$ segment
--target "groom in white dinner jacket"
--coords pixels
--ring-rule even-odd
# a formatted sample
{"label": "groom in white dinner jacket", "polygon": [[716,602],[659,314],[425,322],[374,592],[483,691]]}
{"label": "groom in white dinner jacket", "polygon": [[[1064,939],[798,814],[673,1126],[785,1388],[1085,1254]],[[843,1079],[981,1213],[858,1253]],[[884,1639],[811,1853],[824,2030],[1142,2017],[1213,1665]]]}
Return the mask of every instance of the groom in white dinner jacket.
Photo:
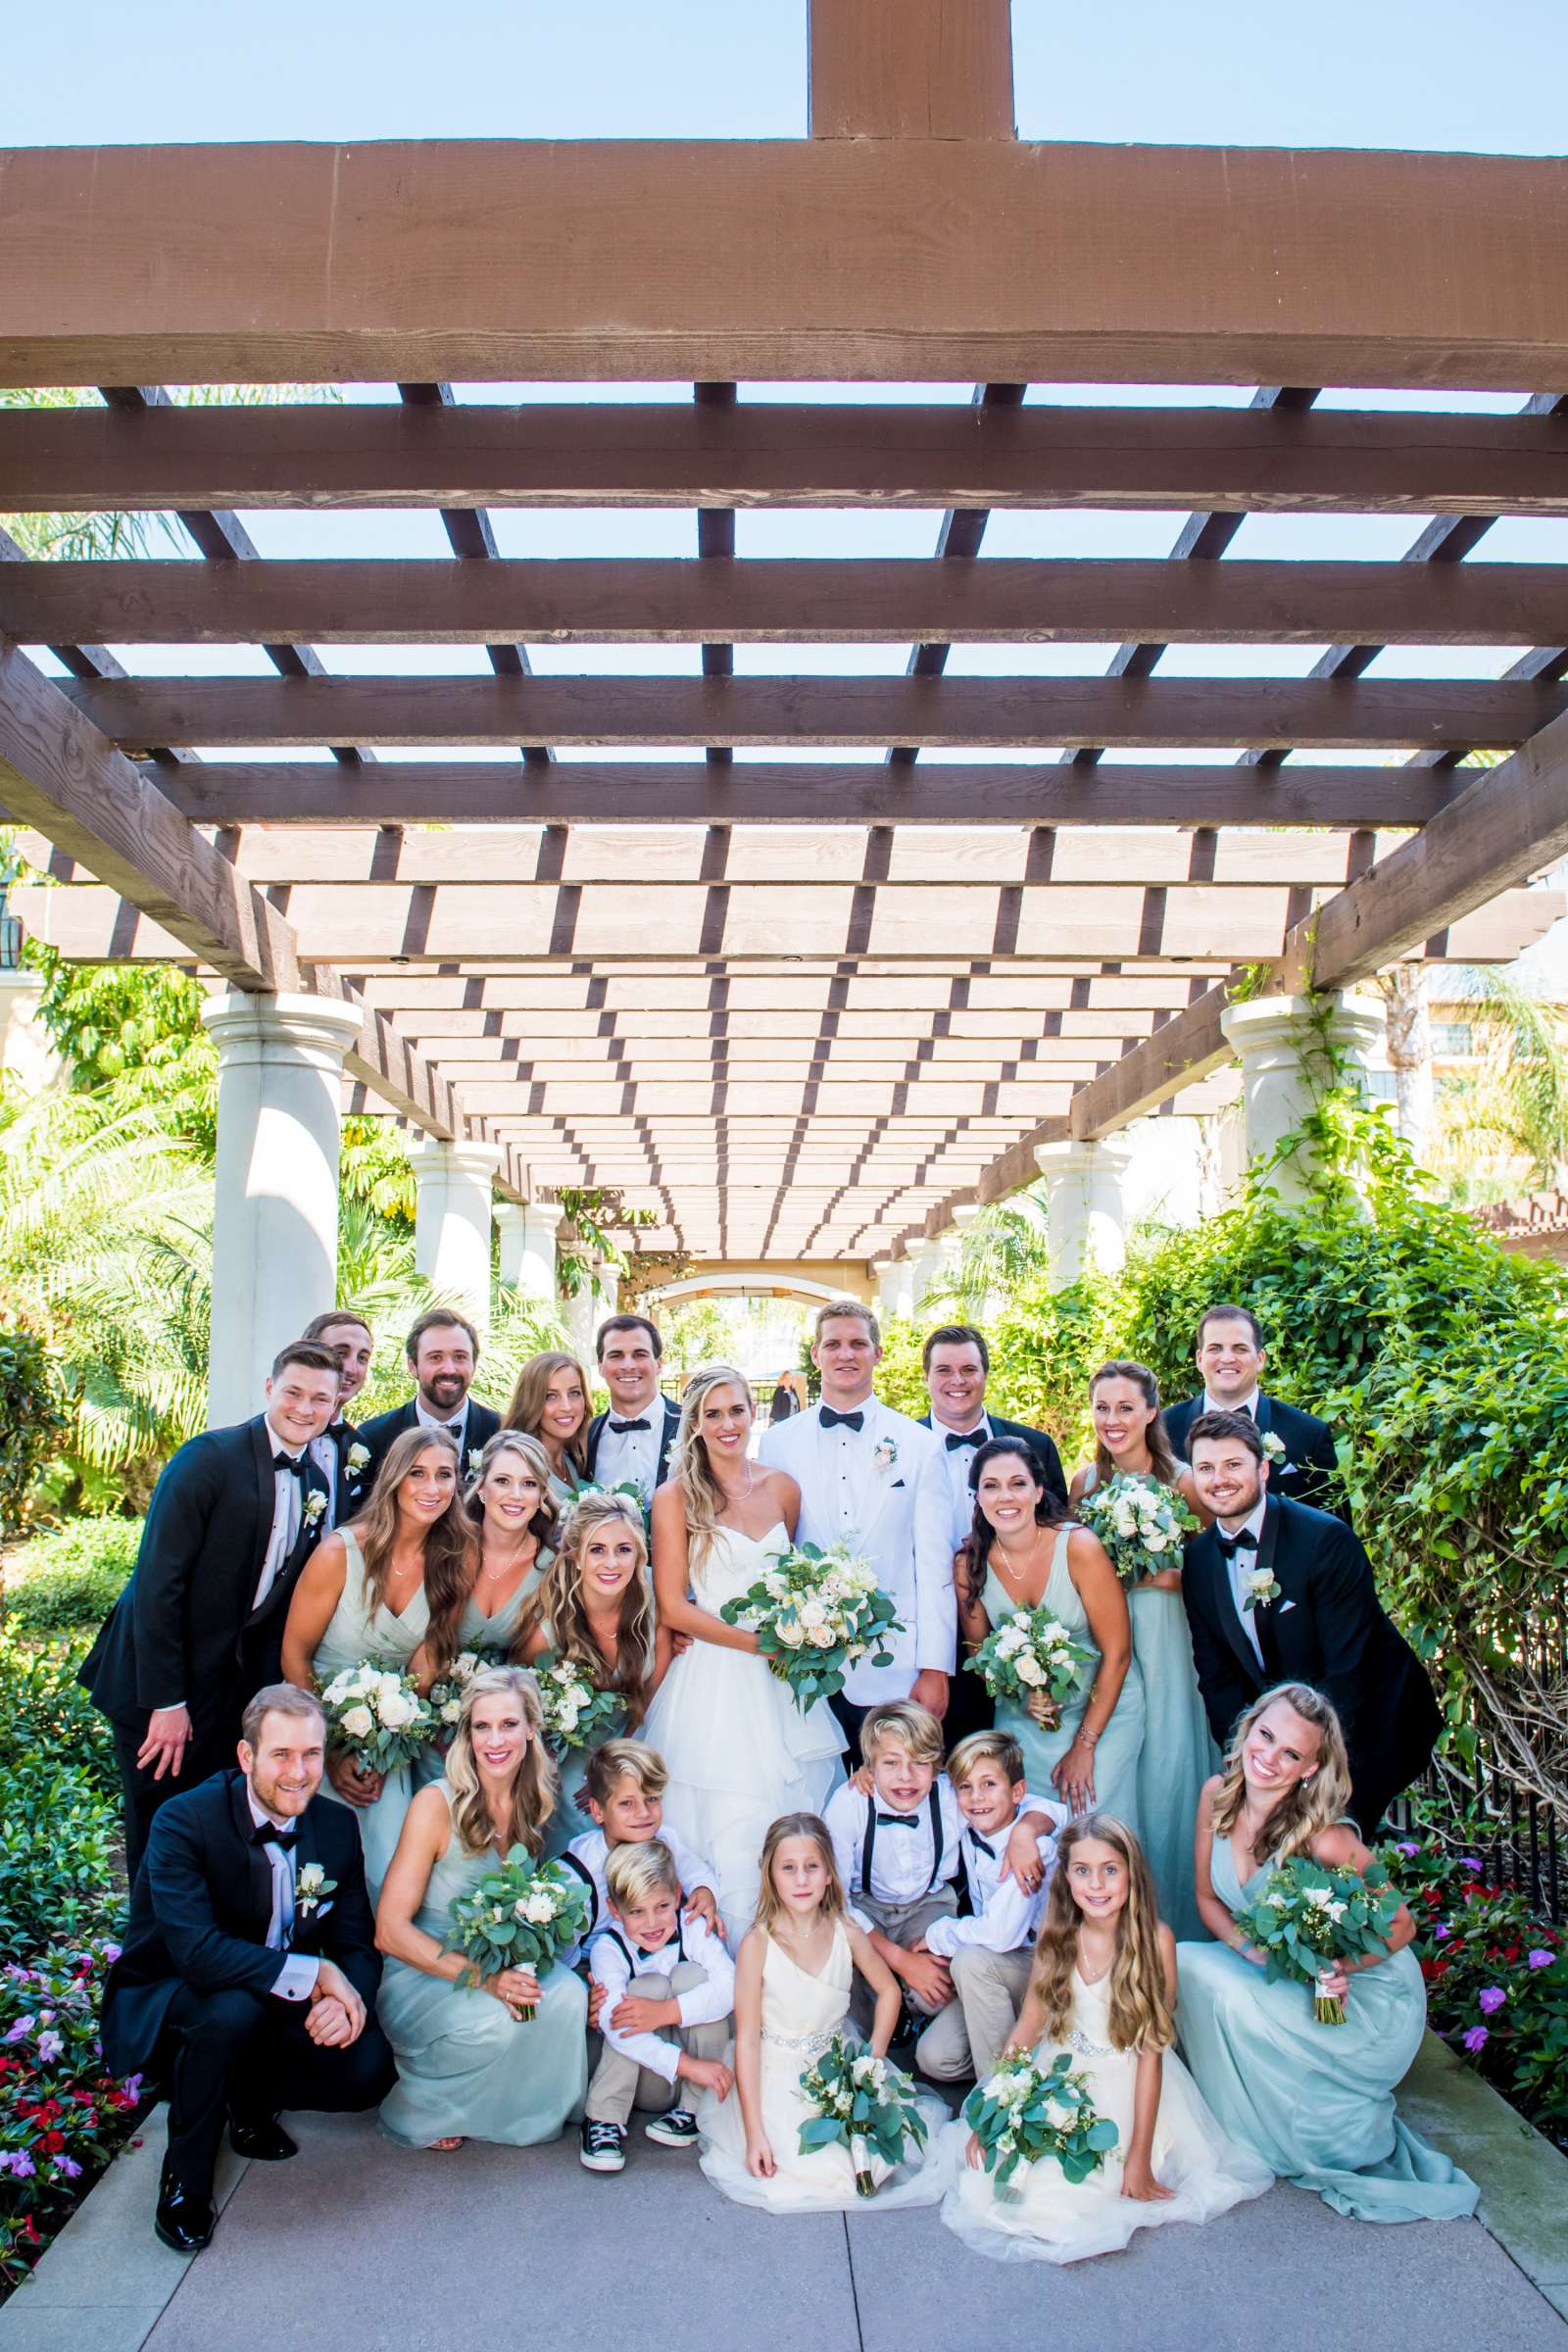
{"label": "groom in white dinner jacket", "polygon": [[821,1402],[763,1431],[758,1460],[794,1477],[803,1494],[797,1541],[825,1546],[843,1539],[874,1567],[879,1585],[893,1600],[904,1629],[888,1639],[894,1661],[884,1668],[863,1662],[850,1672],[843,1694],[831,1701],[857,1752],[861,1719],[872,1706],[910,1696],[940,1719],[946,1710],[957,1644],[949,1483],[941,1443],[928,1428],[877,1401],[871,1389],[881,1354],[879,1325],[869,1306],[847,1298],[825,1303],[817,1312],[811,1357],[821,1376]]}

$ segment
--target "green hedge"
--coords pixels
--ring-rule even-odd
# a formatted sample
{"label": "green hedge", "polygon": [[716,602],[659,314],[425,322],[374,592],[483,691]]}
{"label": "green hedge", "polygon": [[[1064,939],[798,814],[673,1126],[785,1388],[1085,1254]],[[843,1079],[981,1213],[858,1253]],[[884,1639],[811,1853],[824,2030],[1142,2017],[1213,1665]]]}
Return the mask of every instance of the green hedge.
{"label": "green hedge", "polygon": [[12,1555],[4,1600],[4,1620],[7,1630],[35,1638],[95,1628],[109,1613],[133,1569],[142,1532],[142,1522],[113,1518],[80,1519],[60,1530],[35,1537]]}

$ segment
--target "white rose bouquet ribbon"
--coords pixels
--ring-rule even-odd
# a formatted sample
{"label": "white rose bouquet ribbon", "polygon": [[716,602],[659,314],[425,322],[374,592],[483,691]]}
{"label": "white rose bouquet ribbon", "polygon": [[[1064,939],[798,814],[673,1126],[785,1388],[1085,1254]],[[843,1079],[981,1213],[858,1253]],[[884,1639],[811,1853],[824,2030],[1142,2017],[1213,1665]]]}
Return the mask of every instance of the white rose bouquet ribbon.
{"label": "white rose bouquet ribbon", "polygon": [[1267,1981],[1294,1981],[1314,1987],[1314,2022],[1332,2026],[1346,2023],[1344,1999],[1321,1988],[1345,1961],[1384,1955],[1401,1897],[1380,1862],[1370,1861],[1365,1875],[1316,1862],[1304,1854],[1276,1863],[1256,1897],[1234,1914],[1249,1943],[1265,1954]]}
{"label": "white rose bouquet ribbon", "polygon": [[1062,1705],[1075,1690],[1085,1669],[1093,1665],[1096,1653],[1078,1641],[1043,1606],[1011,1612],[978,1646],[965,1669],[981,1676],[992,1697],[1021,1706],[1047,1731],[1059,1724]]}
{"label": "white rose bouquet ribbon", "polygon": [[1095,2112],[1088,2077],[1072,2071],[1070,2052],[1061,2051],[1046,2067],[1031,2053],[1012,2046],[1004,2051],[994,2072],[970,2093],[961,2110],[974,2134],[983,2169],[992,2176],[998,2197],[1018,2196],[1023,2192],[1010,2186],[1014,2173],[1050,2157],[1055,2159],[1068,2182],[1078,2186],[1101,2168],[1120,2137],[1116,2124]]}
{"label": "white rose bouquet ribbon", "polygon": [[841,2035],[834,2035],[825,2050],[804,2070],[799,2082],[802,2093],[817,2112],[800,2128],[799,2152],[805,2155],[840,2141],[848,2148],[855,2171],[857,2193],[868,2197],[875,2193],[874,2155],[896,2170],[910,2149],[922,2147],[928,2134],[912,2080],[888,2060],[868,2054]]}
{"label": "white rose bouquet ribbon", "polygon": [[759,1651],[775,1677],[786,1684],[802,1711],[843,1690],[849,1670],[867,1656],[878,1666],[892,1663],[887,1638],[903,1628],[892,1600],[877,1585],[874,1570],[842,1541],[825,1549],[807,1543],[779,1554],[747,1592],[721,1604],[718,1613],[725,1623],[756,1632]]}
{"label": "white rose bouquet ribbon", "polygon": [[[523,1968],[542,1982],[548,1972],[581,1937],[586,1928],[587,1890],[581,1882],[555,1863],[538,1863],[521,1843],[513,1847],[506,1858],[450,1905],[450,1936],[444,1950],[462,1955],[465,1965],[457,1983],[466,1988],[477,1988],[507,1969]],[[537,2012],[531,2004],[520,2011],[520,2022],[531,2022]]]}
{"label": "white rose bouquet ribbon", "polygon": [[570,1661],[558,1661],[552,1652],[542,1652],[533,1669],[539,1690],[543,1730],[558,1757],[568,1749],[579,1749],[598,1744],[625,1702],[620,1692],[599,1689],[585,1669]]}
{"label": "white rose bouquet ribbon", "polygon": [[414,1758],[435,1731],[435,1718],[410,1675],[368,1662],[334,1675],[319,1692],[327,1718],[328,1746],[351,1754],[359,1771],[387,1774]]}
{"label": "white rose bouquet ribbon", "polygon": [[1199,1531],[1200,1519],[1178,1492],[1141,1474],[1118,1472],[1104,1486],[1094,1489],[1077,1506],[1079,1519],[1100,1539],[1121,1582],[1134,1586],[1167,1568],[1181,1568],[1185,1537]]}

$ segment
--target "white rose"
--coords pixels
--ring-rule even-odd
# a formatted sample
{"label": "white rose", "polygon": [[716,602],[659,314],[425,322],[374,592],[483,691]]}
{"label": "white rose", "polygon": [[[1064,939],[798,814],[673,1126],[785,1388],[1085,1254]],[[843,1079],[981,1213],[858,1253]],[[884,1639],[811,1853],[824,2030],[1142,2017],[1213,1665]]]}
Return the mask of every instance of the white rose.
{"label": "white rose", "polygon": [[799,1610],[800,1623],[808,1631],[813,1633],[827,1623],[827,1612],[820,1600],[813,1597],[806,1600]]}
{"label": "white rose", "polygon": [[777,1638],[781,1644],[791,1649],[797,1649],[803,1645],[806,1638],[800,1626],[790,1620],[781,1620],[777,1627]]}
{"label": "white rose", "polygon": [[444,1724],[455,1725],[460,1719],[462,1712],[462,1701],[453,1699],[444,1703],[440,1711],[440,1719]]}
{"label": "white rose", "polygon": [[809,1629],[809,1640],[812,1645],[824,1650],[836,1646],[836,1637],[831,1626],[824,1624]]}
{"label": "white rose", "polygon": [[[402,1676],[397,1672],[388,1670],[377,1672],[371,1671],[374,1693],[383,1699],[402,1694]],[[366,1695],[372,1694],[368,1689]]]}
{"label": "white rose", "polygon": [[564,1699],[555,1710],[556,1728],[564,1734],[573,1731],[577,1728],[582,1710],[580,1705],[574,1699],[568,1700]]}
{"label": "white rose", "polygon": [[379,1711],[384,1728],[393,1731],[407,1730],[418,1720],[419,1701],[399,1690],[382,1698]]}
{"label": "white rose", "polygon": [[350,1740],[361,1740],[368,1738],[374,1730],[373,1718],[368,1708],[362,1704],[348,1706],[341,1716],[341,1728]]}
{"label": "white rose", "polygon": [[1014,1669],[1019,1681],[1031,1689],[1043,1687],[1048,1678],[1045,1669],[1033,1655],[1026,1652],[1016,1659]]}
{"label": "white rose", "polygon": [[455,1672],[465,1681],[469,1680],[479,1667],[479,1654],[469,1651],[462,1651],[455,1660]]}
{"label": "white rose", "polygon": [[1144,1538],[1145,1548],[1152,1554],[1156,1555],[1167,1547],[1167,1537],[1156,1528],[1148,1531]]}
{"label": "white rose", "polygon": [[547,1925],[556,1918],[556,1905],[550,1893],[542,1888],[530,1892],[518,1907],[519,1915],[530,1924]]}

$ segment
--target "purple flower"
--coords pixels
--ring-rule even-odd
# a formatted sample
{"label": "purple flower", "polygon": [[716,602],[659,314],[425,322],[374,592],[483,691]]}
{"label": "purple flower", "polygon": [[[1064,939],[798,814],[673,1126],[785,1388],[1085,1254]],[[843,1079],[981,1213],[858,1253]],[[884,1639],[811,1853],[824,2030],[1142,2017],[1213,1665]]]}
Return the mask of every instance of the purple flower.
{"label": "purple flower", "polygon": [[1414,1841],[1402,1840],[1396,1843],[1396,1850],[1407,1858],[1413,1858],[1419,1853],[1419,1847]]}
{"label": "purple flower", "polygon": [[36,2045],[36,2055],[40,2062],[51,2063],[60,2056],[64,2046],[63,2038],[57,2032],[47,2031],[39,2034]]}
{"label": "purple flower", "polygon": [[102,1952],[105,1962],[112,1965],[122,1956],[122,1947],[117,1943],[111,1941],[105,1943],[102,1947]]}
{"label": "purple flower", "polygon": [[1468,2030],[1462,2037],[1464,2047],[1473,2054],[1479,2054],[1490,2038],[1488,2031],[1485,2027],[1477,2025]]}
{"label": "purple flower", "polygon": [[126,2094],[133,2101],[140,2098],[143,2084],[143,2076],[138,2073],[125,2078],[123,2087]]}
{"label": "purple flower", "polygon": [[1449,1924],[1445,1922],[1438,1925],[1433,1932],[1435,1940],[1442,1940],[1450,1936],[1452,1932]]}
{"label": "purple flower", "polygon": [[1478,1997],[1480,2007],[1484,2015],[1493,2015],[1505,2004],[1507,1996],[1505,1989],[1498,1986],[1489,1986],[1481,1990]]}
{"label": "purple flower", "polygon": [[1474,1874],[1479,1874],[1482,1868],[1482,1864],[1478,1857],[1467,1856],[1456,1857],[1458,1867]]}
{"label": "purple flower", "polygon": [[80,2163],[68,2156],[63,2155],[56,2157],[54,2168],[57,2177],[72,2180],[79,2179],[82,2169]]}
{"label": "purple flower", "polygon": [[17,2020],[7,2033],[4,2038],[9,2045],[27,2039],[37,2022],[32,2014],[26,2014]]}
{"label": "purple flower", "polygon": [[26,2178],[32,2176],[35,2169],[32,2157],[25,2150],[16,2150],[0,2156],[0,2162],[15,2178]]}
{"label": "purple flower", "polygon": [[1540,1947],[1529,1950],[1527,1960],[1530,1969],[1535,1970],[1550,1966],[1555,1956],[1549,1949]]}

